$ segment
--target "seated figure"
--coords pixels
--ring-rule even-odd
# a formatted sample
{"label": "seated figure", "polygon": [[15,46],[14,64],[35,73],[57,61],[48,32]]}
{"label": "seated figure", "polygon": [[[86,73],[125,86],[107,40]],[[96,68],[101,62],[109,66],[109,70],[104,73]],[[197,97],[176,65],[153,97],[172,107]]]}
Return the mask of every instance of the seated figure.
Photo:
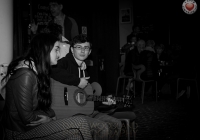
{"label": "seated figure", "polygon": [[[50,34],[43,33],[41,34],[37,34],[31,41],[30,46],[30,50],[23,56],[14,60],[9,64],[8,69],[6,76],[2,79],[3,87],[6,91],[5,105],[3,110],[2,123],[5,129],[6,137],[7,140],[16,139],[47,139],[49,140],[62,139],[75,140],[73,139],[81,140],[83,139],[92,140],[92,137],[88,123],[84,116],[77,116],[66,118],[61,119],[57,119],[54,111],[51,107],[52,101],[50,81],[51,65],[56,65],[59,57],[59,40],[54,35]],[[107,137],[107,131],[108,130],[102,131]]]}
{"label": "seated figure", "polygon": [[137,65],[141,64],[140,63],[140,55],[143,50],[145,47],[145,41],[143,40],[139,40],[137,43],[135,48],[133,49],[128,53],[126,58],[125,61],[124,74],[129,76],[132,75],[133,75],[132,66],[132,64]]}
{"label": "seated figure", "polygon": [[[55,66],[57,67],[52,67],[52,71],[51,76],[54,80],[58,81],[64,84],[71,85],[84,89],[88,84],[90,78],[86,68],[85,65],[83,67],[84,62],[88,57],[90,54],[92,50],[92,44],[89,39],[86,35],[81,34],[76,36],[72,39],[72,40],[70,48],[70,52],[64,57],[59,60],[57,65]],[[99,112],[95,109],[93,113],[89,115],[84,114],[86,117],[89,124],[92,135],[94,140],[101,139],[118,140],[121,133],[121,128],[122,126],[121,121],[115,118],[104,113]],[[108,105],[110,105],[113,103],[108,101]],[[101,133],[105,131],[107,131],[107,133]],[[108,133],[108,138],[107,136]]]}
{"label": "seated figure", "polygon": [[158,65],[157,56],[154,49],[154,45],[155,45],[154,41],[150,40],[148,42],[147,40],[147,44],[144,50],[141,52],[140,57],[140,64],[143,64],[145,66],[146,70],[141,74],[141,78],[144,80],[149,80],[156,79],[158,75],[157,76],[158,72]]}

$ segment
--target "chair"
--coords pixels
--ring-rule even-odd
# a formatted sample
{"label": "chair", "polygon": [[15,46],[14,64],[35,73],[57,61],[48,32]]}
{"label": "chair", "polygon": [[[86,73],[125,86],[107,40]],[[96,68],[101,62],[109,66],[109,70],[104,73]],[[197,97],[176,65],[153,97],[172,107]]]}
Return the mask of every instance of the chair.
{"label": "chair", "polygon": [[[130,121],[130,119],[118,119],[122,121],[120,122],[125,122],[126,126],[126,131],[123,131],[126,133],[127,131],[127,140],[130,140],[131,138],[131,136],[130,127],[131,129],[133,132],[132,131],[133,135],[133,140],[137,139],[136,138],[136,126],[135,121],[132,121],[132,124]],[[131,124],[131,126],[129,125]]]}
{"label": "chair", "polygon": [[135,88],[135,82],[141,82],[142,84],[142,92],[141,96],[142,100],[142,105],[144,101],[144,97],[145,87],[146,83],[153,83],[153,82],[155,83],[156,95],[156,103],[157,101],[157,95],[158,97],[157,92],[157,81],[155,80],[145,80],[141,79],[140,75],[141,77],[141,75],[145,70],[146,69],[144,65],[133,65],[132,63],[132,67],[134,75],[134,76],[132,80],[133,84],[134,97],[135,99],[135,93],[136,95]]}
{"label": "chair", "polygon": [[[194,69],[195,76],[190,78],[185,78],[181,77],[177,78],[177,93],[176,100],[177,98],[177,101],[180,96],[179,89],[181,88],[178,86],[182,85],[179,83],[184,82],[187,86],[187,91],[190,97],[190,84],[191,82],[195,83],[196,90],[197,94],[197,98],[199,102],[199,92],[198,88],[197,75],[197,71],[195,66]],[[183,91],[182,95],[184,93]]]}
{"label": "chair", "polygon": [[[122,117],[119,118],[115,117],[120,120],[122,121],[120,122],[125,122],[126,126],[126,131],[122,131],[125,132],[127,132],[127,139],[130,140],[131,137],[130,128],[132,129],[133,133],[134,140],[136,139],[136,128],[135,119],[137,118],[133,118],[132,122],[130,119],[126,118],[128,116],[123,116],[125,117],[120,118]],[[94,95],[101,95],[102,91],[101,85],[97,82],[93,82],[92,84],[91,82],[91,87],[92,85]],[[110,113],[110,111],[104,111],[102,112],[112,116]],[[116,95],[117,97],[117,94]]]}
{"label": "chair", "polygon": [[[123,75],[121,76],[119,76],[117,81],[116,94],[117,95],[119,91],[119,85],[121,80],[123,80],[122,89],[122,95],[124,95],[125,87],[126,81],[127,79],[129,83],[129,80],[133,78],[133,76],[129,76]],[[130,88],[128,88],[127,96],[129,94]]]}
{"label": "chair", "polygon": [[[122,63],[119,64],[119,68],[120,70],[119,71],[120,75],[117,80],[116,93],[115,95],[117,95],[119,91],[119,87],[121,80],[123,82],[122,87],[122,95],[124,95],[125,88],[125,84],[129,83],[131,81],[129,80],[133,78],[133,76],[126,76],[123,71],[124,71],[125,66],[125,62],[122,62]],[[124,61],[125,61],[126,57],[126,54],[124,53],[120,55],[124,55],[123,56]],[[129,95],[129,89],[130,89],[129,87],[127,95],[128,93]]]}

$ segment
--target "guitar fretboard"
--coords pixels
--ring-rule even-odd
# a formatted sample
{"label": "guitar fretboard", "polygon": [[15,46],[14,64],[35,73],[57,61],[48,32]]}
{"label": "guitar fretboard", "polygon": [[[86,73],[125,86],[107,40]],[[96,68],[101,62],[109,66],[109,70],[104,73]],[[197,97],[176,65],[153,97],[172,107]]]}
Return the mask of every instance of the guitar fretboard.
{"label": "guitar fretboard", "polygon": [[[92,95],[88,95],[87,98],[88,101],[104,101],[102,102],[107,101],[108,96],[107,98],[107,96],[100,96]],[[123,97],[110,97],[112,99],[116,101],[117,102],[125,102],[126,100],[130,100]]]}

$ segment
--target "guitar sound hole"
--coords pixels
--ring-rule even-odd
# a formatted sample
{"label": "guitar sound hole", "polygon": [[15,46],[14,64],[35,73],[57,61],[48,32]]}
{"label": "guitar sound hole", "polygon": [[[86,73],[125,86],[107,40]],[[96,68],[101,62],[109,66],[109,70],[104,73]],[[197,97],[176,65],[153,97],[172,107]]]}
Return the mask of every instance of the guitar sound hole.
{"label": "guitar sound hole", "polygon": [[80,92],[78,94],[77,92],[76,98],[77,102],[81,104],[83,104],[86,100],[85,94],[84,94]]}
{"label": "guitar sound hole", "polygon": [[87,96],[84,90],[79,89],[75,91],[74,94],[74,99],[77,105],[82,106],[84,106],[87,102]]}

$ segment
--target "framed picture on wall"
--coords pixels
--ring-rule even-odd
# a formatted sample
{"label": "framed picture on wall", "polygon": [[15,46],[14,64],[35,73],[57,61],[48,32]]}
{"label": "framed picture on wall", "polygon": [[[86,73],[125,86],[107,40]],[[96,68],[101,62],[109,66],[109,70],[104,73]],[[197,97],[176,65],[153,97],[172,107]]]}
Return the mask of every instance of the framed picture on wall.
{"label": "framed picture on wall", "polygon": [[132,19],[131,8],[123,8],[125,9],[120,9],[120,23],[131,23],[132,21]]}

